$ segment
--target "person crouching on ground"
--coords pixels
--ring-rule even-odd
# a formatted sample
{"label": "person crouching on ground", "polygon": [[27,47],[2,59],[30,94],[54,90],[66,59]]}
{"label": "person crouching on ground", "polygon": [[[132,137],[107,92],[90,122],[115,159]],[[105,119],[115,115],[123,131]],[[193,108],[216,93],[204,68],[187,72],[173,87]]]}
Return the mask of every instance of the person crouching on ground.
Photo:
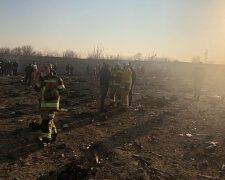
{"label": "person crouching on ground", "polygon": [[56,140],[57,132],[55,124],[54,125],[55,112],[59,110],[60,92],[62,92],[65,88],[63,81],[60,77],[54,76],[50,70],[50,67],[46,64],[45,64],[41,66],[40,71],[40,75],[37,79],[37,81],[35,84],[35,90],[41,93],[40,102],[40,107],[42,120],[41,129],[42,132],[40,137],[37,139],[41,142],[42,146],[46,146],[52,141]]}

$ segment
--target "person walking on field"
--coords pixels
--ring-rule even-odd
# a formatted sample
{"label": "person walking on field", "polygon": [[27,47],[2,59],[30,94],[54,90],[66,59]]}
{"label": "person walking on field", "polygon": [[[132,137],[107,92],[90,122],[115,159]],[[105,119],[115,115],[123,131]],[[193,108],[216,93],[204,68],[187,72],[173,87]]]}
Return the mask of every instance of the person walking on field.
{"label": "person walking on field", "polygon": [[111,71],[110,89],[109,98],[110,96],[110,104],[111,106],[120,105],[122,104],[121,100],[120,87],[120,82],[121,78],[122,70],[119,64],[116,64],[114,68]]}
{"label": "person walking on field", "polygon": [[131,88],[129,92],[129,106],[133,105],[132,104],[133,98],[133,94],[132,93],[134,84],[136,81],[136,73],[132,66],[131,67],[131,63],[129,63],[129,68],[131,69],[132,75],[132,81]]}
{"label": "person walking on field", "polygon": [[13,76],[17,76],[17,74],[18,64],[15,60],[12,65],[13,72]]}
{"label": "person walking on field", "polygon": [[106,98],[109,87],[110,81],[110,71],[108,67],[109,66],[104,63],[103,66],[100,71],[100,88],[101,98],[100,111],[102,112],[106,111],[104,105],[105,98]]}
{"label": "person walking on field", "polygon": [[38,72],[38,68],[36,64],[36,62],[34,62],[33,67],[33,81],[37,80],[36,79],[37,74]]}
{"label": "person walking on field", "polygon": [[25,68],[25,82],[27,86],[30,86],[32,81],[33,74],[34,70],[33,66],[30,64]]}
{"label": "person walking on field", "polygon": [[40,77],[38,77],[37,81],[35,84],[35,89],[37,92],[41,92],[40,103],[41,116],[42,118],[41,129],[42,133],[38,139],[40,142],[42,146],[48,146],[49,143],[55,140],[56,140],[57,132],[55,124],[54,125],[55,112],[59,110],[60,94],[65,88],[63,81],[60,77],[56,76],[53,75],[48,64],[45,64],[41,66],[40,73]]}
{"label": "person walking on field", "polygon": [[96,79],[97,71],[96,67],[94,67],[92,73],[93,79],[95,80]]}
{"label": "person walking on field", "polygon": [[129,63],[124,63],[124,67],[123,71],[121,75],[120,84],[120,91],[122,103],[123,108],[126,110],[129,108],[129,93],[131,89],[132,81],[132,72],[128,64]]}

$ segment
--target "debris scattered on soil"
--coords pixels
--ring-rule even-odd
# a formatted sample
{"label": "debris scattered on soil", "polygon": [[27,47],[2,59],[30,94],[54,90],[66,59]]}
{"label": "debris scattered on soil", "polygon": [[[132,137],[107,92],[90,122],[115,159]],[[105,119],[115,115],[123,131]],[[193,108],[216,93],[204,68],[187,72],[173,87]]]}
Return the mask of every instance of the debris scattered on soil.
{"label": "debris scattered on soil", "polygon": [[68,124],[64,124],[63,127],[64,128],[68,128],[70,126]]}
{"label": "debris scattered on soil", "polygon": [[185,135],[188,137],[192,137],[192,134],[188,133]]}

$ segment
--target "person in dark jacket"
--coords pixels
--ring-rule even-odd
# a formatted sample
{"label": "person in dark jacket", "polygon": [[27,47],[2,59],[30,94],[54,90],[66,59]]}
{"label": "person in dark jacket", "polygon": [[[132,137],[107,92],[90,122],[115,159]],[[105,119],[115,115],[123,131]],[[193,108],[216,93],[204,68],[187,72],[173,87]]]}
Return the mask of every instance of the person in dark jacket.
{"label": "person in dark jacket", "polygon": [[91,74],[90,73],[90,65],[87,65],[86,70],[87,75]]}
{"label": "person in dark jacket", "polygon": [[30,63],[25,69],[25,82],[29,87],[31,84],[33,75],[34,69],[32,65]]}
{"label": "person in dark jacket", "polygon": [[101,98],[100,111],[104,112],[105,111],[104,102],[109,88],[110,80],[110,71],[108,67],[109,66],[104,63],[103,66],[100,71],[100,88]]}
{"label": "person in dark jacket", "polygon": [[17,74],[18,64],[15,60],[12,65],[13,72],[13,76],[17,76]]}
{"label": "person in dark jacket", "polygon": [[129,106],[133,105],[132,104],[132,96],[133,86],[136,81],[136,73],[130,63],[129,62],[129,66],[132,72],[132,80],[131,89],[129,93]]}
{"label": "person in dark jacket", "polygon": [[1,59],[0,62],[0,76],[3,76],[4,75],[4,71],[3,66],[4,68],[4,63]]}
{"label": "person in dark jacket", "polygon": [[50,69],[50,73],[52,73],[52,75],[57,76],[57,71],[56,73],[55,65],[54,68],[52,64],[49,64]]}

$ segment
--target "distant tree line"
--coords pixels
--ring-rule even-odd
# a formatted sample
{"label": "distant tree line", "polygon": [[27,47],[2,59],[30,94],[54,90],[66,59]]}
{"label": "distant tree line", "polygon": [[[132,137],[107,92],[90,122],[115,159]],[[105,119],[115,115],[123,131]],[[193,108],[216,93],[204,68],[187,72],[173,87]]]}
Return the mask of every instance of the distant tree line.
{"label": "distant tree line", "polygon": [[74,58],[79,58],[78,54],[72,50],[67,50],[60,55],[58,52],[49,50],[44,50],[43,52],[35,51],[32,46],[28,45],[24,45],[26,46],[19,46],[11,49],[8,47],[0,47],[0,55],[6,55],[23,56],[42,56],[57,57]]}
{"label": "distant tree line", "polygon": [[150,55],[143,56],[143,54],[139,52],[135,54],[132,56],[123,56],[119,54],[115,55],[110,55],[104,54],[104,48],[99,46],[94,47],[92,51],[89,52],[83,57],[75,51],[71,50],[67,50],[61,53],[59,53],[56,51],[49,50],[45,50],[41,52],[39,51],[35,51],[33,47],[29,45],[23,45],[25,46],[20,46],[10,49],[12,48],[6,47],[0,47],[0,56],[8,55],[21,56],[42,56],[55,57],[74,58],[96,59],[100,59],[119,60],[134,60],[153,61],[161,61],[159,62],[166,61],[178,61],[176,60],[172,60],[166,57],[157,57],[157,53],[148,54]]}

